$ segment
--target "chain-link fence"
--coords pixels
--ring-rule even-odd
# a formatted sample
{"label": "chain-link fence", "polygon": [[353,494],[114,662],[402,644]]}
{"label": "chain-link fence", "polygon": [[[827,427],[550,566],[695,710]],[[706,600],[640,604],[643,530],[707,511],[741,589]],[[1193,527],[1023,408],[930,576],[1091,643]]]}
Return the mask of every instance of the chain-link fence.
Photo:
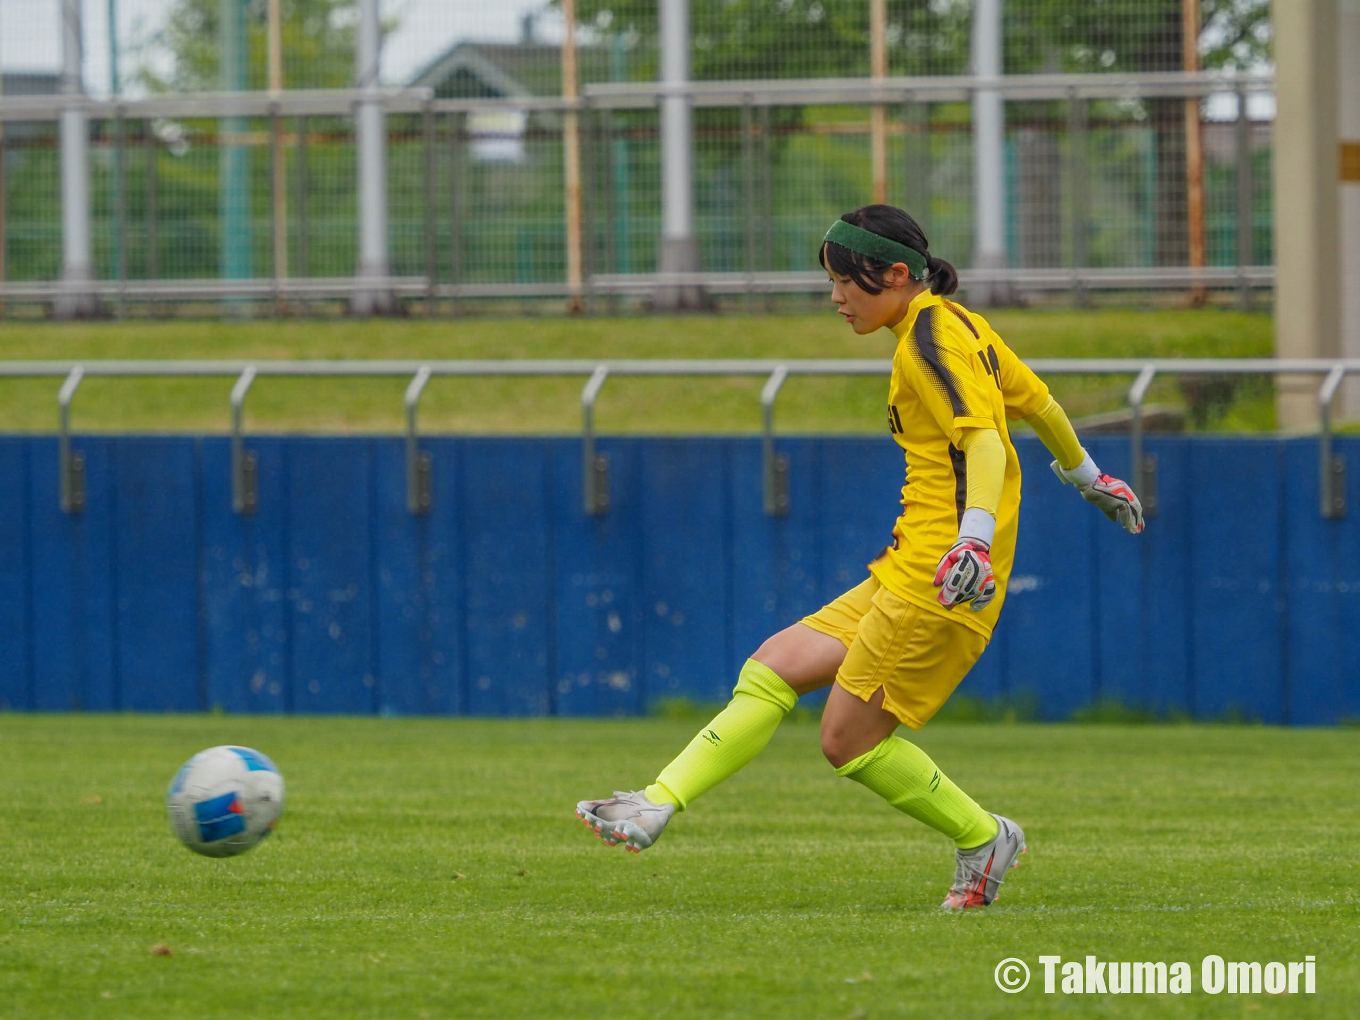
{"label": "chain-link fence", "polygon": [[[575,0],[579,104],[563,99],[564,18],[561,6],[507,2],[494,11],[418,0],[386,0],[380,82],[385,86],[386,268],[393,296],[441,313],[494,297],[632,299],[657,292],[664,184],[656,2]],[[207,288],[157,292],[157,281],[227,281],[236,299],[343,299],[344,287],[305,284],[353,278],[360,258],[359,142],[354,114],[358,17],[354,0],[90,0],[68,4],[82,15],[80,68],[88,146],[89,272],[100,300],[114,308],[204,297]],[[1001,136],[1006,271],[1019,292],[1055,290],[1084,299],[1093,288],[1226,288],[1241,302],[1271,279],[1271,101],[1268,4],[1251,0],[1204,0],[1191,60],[1256,76],[1185,77],[1187,0],[1009,0],[1003,6],[1004,126]],[[970,74],[973,2],[884,2],[876,31],[872,0],[690,0],[694,269],[712,294],[770,294],[816,287],[816,241],[832,218],[881,196],[918,216],[936,252],[966,270],[973,265],[976,228],[974,97],[985,82]],[[63,246],[61,4],[5,0],[0,21],[0,295],[14,311],[51,300],[71,261]],[[583,282],[569,280],[570,169],[580,171]],[[873,71],[875,46],[884,59],[883,91],[856,90]],[[254,97],[234,115],[206,93]],[[579,166],[567,166],[573,119],[580,133]]]}

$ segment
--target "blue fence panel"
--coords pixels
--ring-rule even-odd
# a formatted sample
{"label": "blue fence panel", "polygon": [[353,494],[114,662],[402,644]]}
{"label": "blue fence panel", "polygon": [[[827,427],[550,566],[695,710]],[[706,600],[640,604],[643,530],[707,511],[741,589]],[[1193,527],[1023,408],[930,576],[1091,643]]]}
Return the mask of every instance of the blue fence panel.
{"label": "blue fence panel", "polygon": [[1284,484],[1290,498],[1282,503],[1286,517],[1284,530],[1287,595],[1286,651],[1288,722],[1313,726],[1340,721],[1360,722],[1360,654],[1356,654],[1360,630],[1360,533],[1355,516],[1360,513],[1360,439],[1348,437],[1335,442],[1334,451],[1346,457],[1348,467],[1346,491],[1347,517],[1325,520],[1320,514],[1319,450],[1316,441],[1305,439],[1285,440]]}
{"label": "blue fence panel", "polygon": [[369,713],[377,708],[373,570],[373,507],[372,440],[299,438],[291,441],[286,489],[278,494],[261,491],[260,499],[286,498],[289,503],[289,585],[284,595],[291,602],[292,636],[290,649],[294,707],[301,712]]}
{"label": "blue fence panel", "polygon": [[1282,488],[1282,446],[1277,442],[1205,439],[1189,445],[1189,472],[1194,481],[1188,502],[1189,532],[1186,568],[1190,573],[1190,604],[1192,608],[1192,668],[1195,714],[1207,718],[1241,715],[1274,723],[1284,722],[1283,628],[1285,603],[1282,532],[1284,499],[1298,496]]}
{"label": "blue fence panel", "polygon": [[32,575],[29,476],[28,459],[32,444],[20,439],[0,436],[0,479],[6,479],[0,486],[0,709],[31,709],[33,705],[31,639],[31,579]]}
{"label": "blue fence panel", "polygon": [[[1192,549],[1190,542],[1190,490],[1189,445],[1185,439],[1149,437],[1144,448],[1157,459],[1158,512],[1147,520],[1145,532],[1135,538],[1102,518],[1094,517],[1096,543],[1087,568],[1098,580],[1100,593],[1098,677],[1100,697],[1139,709],[1162,714],[1190,715],[1194,707],[1189,656],[1191,628],[1195,607],[1188,584],[1208,548]],[[1103,470],[1130,479],[1127,440],[1111,437],[1088,442],[1087,447]],[[1075,490],[1064,487],[1065,499],[1082,504]]]}
{"label": "blue fence panel", "polygon": [[113,439],[82,437],[73,447],[85,457],[86,506],[83,514],[65,514],[59,508],[57,441],[50,439],[32,440],[29,485],[32,555],[34,709],[42,710],[113,710],[121,707],[117,671],[117,638],[114,605],[117,580],[114,551]]}
{"label": "blue fence panel", "polygon": [[204,680],[199,574],[201,544],[198,443],[170,437],[126,437],[115,440],[113,482],[114,571],[116,590],[117,673],[122,691],[116,707],[140,711],[189,711],[207,708]]}
{"label": "blue fence panel", "polygon": [[[398,438],[251,438],[259,479],[259,510],[247,517],[231,510],[229,447],[225,438],[76,438],[86,461],[86,507],[76,515],[58,509],[56,442],[45,438],[0,438],[0,539],[0,706],[24,709],[115,709],[510,714],[633,714],[668,696],[719,702],[727,697],[740,663],[762,640],[865,578],[867,562],[890,540],[903,469],[900,449],[880,438],[780,440],[790,466],[788,516],[765,516],[760,442],[746,438],[601,440],[611,462],[611,509],[604,517],[583,512],[580,439],[431,439],[433,511],[418,518],[406,510],[404,447]],[[1214,718],[1234,713],[1271,722],[1327,723],[1360,717],[1360,683],[1350,640],[1360,624],[1360,472],[1350,472],[1347,519],[1320,518],[1315,440],[1148,438],[1158,462],[1159,512],[1141,537],[1127,536],[1050,476],[1047,454],[1032,437],[1018,441],[1026,484],[1015,570],[998,634],[960,692],[991,700],[1036,694],[1044,717],[1062,718],[1102,697],[1150,710]],[[1107,470],[1128,476],[1126,440],[1093,439],[1092,453]],[[1360,464],[1360,440],[1346,437],[1336,449]],[[1224,512],[1224,500],[1253,507],[1250,514]]]}
{"label": "blue fence panel", "polygon": [[290,503],[286,498],[290,443],[277,437],[252,438],[248,447],[256,459],[256,478],[261,499],[254,515],[236,514],[232,505],[230,446],[227,438],[204,438],[201,447],[201,518],[203,522],[202,599],[204,610],[206,695],[207,705],[237,712],[273,713],[293,710],[291,638],[292,632],[288,546]]}
{"label": "blue fence panel", "polygon": [[1040,443],[1028,441],[1017,446],[1023,476],[1028,480],[1023,494],[1015,562],[1002,615],[1006,632],[1006,673],[1011,697],[1036,696],[1041,717],[1048,719],[1063,719],[1095,698],[1097,684],[1097,654],[1095,625],[1101,602],[1098,571],[1091,569],[1096,524],[1109,524],[1068,487],[1057,485],[1049,467],[1050,456]]}
{"label": "blue fence panel", "polygon": [[641,505],[643,564],[642,606],[644,653],[644,689],[648,700],[683,697],[705,701],[726,700],[734,680],[731,577],[732,525],[729,500],[730,441],[721,439],[666,439],[649,440],[640,468],[643,496]]}
{"label": "blue fence panel", "polygon": [[556,624],[552,570],[553,527],[561,502],[551,491],[551,460],[545,442],[532,439],[489,439],[466,443],[461,462],[460,495],[466,539],[466,568],[467,712],[482,715],[541,715],[550,709],[549,682],[554,671],[551,655]]}
{"label": "blue fence panel", "polygon": [[554,523],[553,571],[555,586],[552,608],[556,615],[556,669],[552,680],[555,711],[565,715],[624,715],[641,713],[647,708],[642,675],[644,618],[640,595],[642,505],[643,495],[638,469],[641,448],[634,442],[606,440],[596,448],[609,459],[609,513],[599,516],[587,515],[584,506],[582,442],[561,441],[552,445],[552,492]]}

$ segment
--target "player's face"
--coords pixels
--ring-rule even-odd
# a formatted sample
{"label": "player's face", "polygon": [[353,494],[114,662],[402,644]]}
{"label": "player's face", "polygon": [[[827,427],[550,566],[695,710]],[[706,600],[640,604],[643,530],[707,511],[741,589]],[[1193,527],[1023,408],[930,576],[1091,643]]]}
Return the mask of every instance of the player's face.
{"label": "player's face", "polygon": [[[878,295],[867,293],[849,277],[840,275],[828,270],[828,277],[832,285],[832,300],[838,311],[857,334],[866,335],[896,324],[904,318],[910,298],[897,280],[897,265],[889,271],[887,285]],[[905,280],[909,280],[905,267],[901,267]]]}

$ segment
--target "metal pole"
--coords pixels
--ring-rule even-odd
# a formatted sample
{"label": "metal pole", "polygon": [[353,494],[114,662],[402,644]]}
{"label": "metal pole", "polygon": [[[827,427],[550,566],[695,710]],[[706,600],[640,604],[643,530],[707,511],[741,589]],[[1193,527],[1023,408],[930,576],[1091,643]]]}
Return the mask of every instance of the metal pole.
{"label": "metal pole", "polygon": [[602,148],[598,141],[598,117],[588,97],[583,103],[581,113],[585,123],[578,131],[578,156],[580,171],[578,175],[578,191],[580,195],[578,235],[586,239],[580,254],[580,268],[583,278],[584,312],[594,314],[594,278],[596,271],[594,239],[595,235],[595,182],[598,177],[597,161]]}
{"label": "metal pole", "polygon": [[[1000,92],[993,89],[977,89],[972,96],[974,149],[975,241],[973,265],[981,269],[1005,269],[1008,265],[1006,233],[1004,106]],[[974,74],[998,79],[1003,73],[1001,0],[976,0],[972,28],[972,57]],[[1013,300],[1005,283],[997,281],[969,291],[970,301],[986,306],[1010,304]]]}
{"label": "metal pole", "polygon": [[745,211],[745,230],[746,270],[748,278],[745,296],[745,306],[747,314],[753,314],[755,309],[754,276],[757,267],[755,206],[756,198],[754,155],[754,122],[752,108],[752,96],[743,96],[741,115],[743,182],[743,192]]}
{"label": "metal pole", "polygon": [[[460,199],[463,182],[463,166],[461,162],[460,131],[464,115],[450,112],[449,119],[450,171],[449,176],[449,212],[450,284],[455,287],[461,282],[462,273],[460,216],[462,211]],[[451,297],[450,308],[456,315],[458,308],[458,297]]]}
{"label": "metal pole", "polygon": [[437,277],[436,232],[436,199],[435,184],[436,140],[434,115],[431,102],[427,101],[422,110],[422,121],[424,258],[426,282],[425,311],[427,317],[433,317],[436,313],[435,289]]}
{"label": "metal pole", "polygon": [[[582,247],[582,203],[580,126],[578,111],[573,108],[565,111],[563,131],[563,152],[566,216],[566,272],[569,291],[567,310],[574,313],[582,312],[582,286],[583,270]],[[565,31],[561,57],[562,71],[562,93],[564,100],[573,101],[579,97],[577,59],[575,0],[561,0]]]}
{"label": "metal pole", "polygon": [[377,92],[380,81],[381,26],[379,12],[380,0],[358,0],[359,13],[356,54],[356,87],[370,94],[357,104],[355,120],[356,147],[358,152],[359,262],[356,275],[360,278],[351,303],[355,315],[389,314],[394,308],[393,294],[374,281],[387,278],[389,274],[387,198],[387,167],[385,111]]}
{"label": "metal pole", "polygon": [[788,375],[788,367],[781,365],[774,369],[763,388],[761,394],[763,427],[762,450],[763,454],[764,510],[768,516],[782,516],[787,514],[789,506],[787,479],[788,471],[787,456],[776,453],[774,445],[774,405],[779,392]]}
{"label": "metal pole", "polygon": [[[871,141],[872,194],[874,203],[886,204],[888,200],[887,149],[887,127],[886,106],[876,102],[870,109],[871,121],[870,133]],[[870,77],[877,80],[885,79],[888,73],[886,0],[870,0]]]}
{"label": "metal pole", "polygon": [[[0,284],[5,281],[6,213],[5,190],[5,151],[4,124],[0,121]],[[0,74],[0,99],[3,99],[3,74]],[[3,38],[3,18],[0,16],[0,38]],[[0,300],[0,313],[3,313],[3,300]]]}
{"label": "metal pole", "polygon": [[1319,392],[1320,432],[1319,456],[1321,513],[1324,518],[1332,519],[1344,517],[1346,512],[1345,463],[1344,458],[1332,452],[1332,408],[1335,396],[1344,379],[1347,370],[1341,365],[1335,365],[1327,375]]}
{"label": "metal pole", "polygon": [[127,304],[126,287],[128,274],[127,267],[127,207],[125,189],[125,135],[126,125],[124,109],[120,103],[115,113],[113,178],[114,202],[114,250],[117,280],[119,287],[117,314],[120,319],[127,316]]}
{"label": "metal pole", "polygon": [[[1206,264],[1206,251],[1202,129],[1200,119],[1200,99],[1192,97],[1184,101],[1187,187],[1187,207],[1189,254],[1189,265],[1194,269],[1202,269]],[[1199,70],[1198,42],[1201,22],[1199,0],[1182,0],[1182,25],[1184,70],[1191,73]],[[1191,303],[1200,306],[1208,300],[1208,290],[1197,281],[1191,292]]]}
{"label": "metal pole", "polygon": [[296,257],[296,262],[300,277],[310,277],[308,208],[309,190],[308,128],[306,116],[298,116],[297,121],[296,159],[297,215],[297,229],[298,239]]}
{"label": "metal pole", "polygon": [[277,103],[271,103],[269,116],[270,126],[270,187],[272,196],[271,215],[273,249],[272,253],[273,315],[280,316],[283,311],[280,283],[287,278],[286,227],[286,210],[280,198],[286,195],[286,181],[284,175],[282,131]]}
{"label": "metal pole", "polygon": [[1146,365],[1140,372],[1130,390],[1128,397],[1131,409],[1131,426],[1130,437],[1131,469],[1134,490],[1139,495],[1146,516],[1155,516],[1157,509],[1156,494],[1154,486],[1155,464],[1150,455],[1145,456],[1143,450],[1143,406],[1149,389],[1158,370],[1155,365]]}
{"label": "metal pole", "polygon": [[606,455],[596,453],[595,444],[594,409],[600,392],[608,377],[609,366],[602,364],[597,366],[583,389],[581,398],[583,415],[583,494],[584,510],[587,515],[596,516],[607,513],[609,505],[608,476],[608,460]]}
{"label": "metal pole", "polygon": [[[1084,269],[1088,260],[1089,198],[1087,191],[1087,165],[1089,145],[1087,133],[1087,102],[1076,95],[1074,88],[1069,96],[1069,164],[1072,267],[1076,270]],[[1080,272],[1073,272],[1073,301],[1078,307],[1087,305],[1087,296]]]}
{"label": "metal pole", "polygon": [[[761,144],[761,179],[759,189],[761,204],[760,223],[763,247],[763,257],[761,261],[766,269],[772,271],[774,267],[773,212],[773,164],[771,111],[769,105],[761,105],[760,110]],[[773,294],[767,287],[764,293],[764,307],[767,313],[773,312]]]}
{"label": "metal pole", "polygon": [[408,385],[404,400],[407,419],[406,453],[407,497],[408,511],[414,515],[427,515],[430,511],[432,503],[429,481],[431,461],[430,456],[419,451],[417,425],[417,409],[419,400],[432,375],[431,366],[425,365],[419,369]]}
{"label": "metal pole", "polygon": [[[253,276],[253,243],[250,207],[249,151],[243,142],[247,124],[244,117],[230,116],[221,119],[219,149],[219,204],[221,227],[221,277],[232,280],[249,279]],[[240,92],[246,89],[247,46],[244,13],[246,0],[220,0],[219,44],[221,57],[221,87],[224,92]]]}
{"label": "metal pole", "polygon": [[81,0],[62,0],[63,39],[62,50],[63,62],[60,91],[67,104],[61,115],[60,141],[61,151],[61,192],[63,239],[63,264],[60,295],[55,306],[58,318],[76,318],[93,314],[96,303],[88,289],[93,276],[91,253],[87,115],[81,102],[85,98],[82,75],[83,53],[83,37],[81,17]]}
{"label": "metal pole", "polygon": [[[148,119],[144,123],[145,195],[146,237],[146,277],[153,282],[159,278],[158,196],[158,177],[159,143],[156,137],[152,121]],[[153,315],[158,312],[158,306],[153,301],[151,309]]]}
{"label": "metal pole", "polygon": [[[271,111],[271,177],[273,232],[273,264],[275,285],[288,278],[288,223],[285,155],[281,119],[275,106]],[[269,74],[269,88],[275,97],[279,96],[283,88],[281,12],[281,0],[269,0],[267,16],[267,39]],[[275,314],[282,310],[276,300]]]}
{"label": "metal pole", "polygon": [[[661,159],[662,227],[658,265],[660,273],[696,272],[699,266],[698,248],[694,224],[692,109],[689,97],[684,95],[667,95],[661,101]],[[659,0],[660,81],[665,85],[685,86],[690,75],[690,0]],[[656,296],[657,305],[673,308],[694,306],[703,303],[698,288],[665,287]]]}
{"label": "metal pole", "polygon": [[1252,293],[1245,271],[1253,262],[1252,188],[1253,184],[1251,143],[1250,136],[1251,128],[1247,110],[1247,95],[1240,85],[1237,91],[1238,114],[1235,126],[1237,257],[1239,283],[1238,288],[1238,305],[1244,312],[1252,308]]}
{"label": "metal pole", "polygon": [[233,511],[239,514],[253,514],[256,508],[257,500],[255,481],[255,459],[253,453],[245,452],[243,442],[243,407],[245,398],[258,372],[254,365],[248,365],[242,372],[231,390],[230,399],[232,418],[231,457]]}
{"label": "metal pole", "polygon": [[84,507],[83,474],[83,458],[71,450],[70,427],[70,405],[84,376],[84,368],[78,365],[71,369],[59,391],[58,397],[59,411],[59,506],[63,513],[80,513]]}

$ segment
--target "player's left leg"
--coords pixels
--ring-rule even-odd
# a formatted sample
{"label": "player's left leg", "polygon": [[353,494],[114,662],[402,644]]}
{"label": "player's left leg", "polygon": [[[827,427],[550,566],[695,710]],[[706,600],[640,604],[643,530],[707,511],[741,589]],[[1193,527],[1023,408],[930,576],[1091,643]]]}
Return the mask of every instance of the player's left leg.
{"label": "player's left leg", "polygon": [[919,729],[942,705],[985,648],[986,638],[966,627],[908,603],[885,589],[875,597],[873,608],[864,617],[834,685],[822,721],[823,750],[839,774],[873,790],[898,809],[949,837],[956,846],[956,876],[944,907],[986,906],[995,898],[1003,876],[1024,849],[1024,834],[1011,820],[986,812],[946,776],[921,748],[892,734],[899,722]]}

